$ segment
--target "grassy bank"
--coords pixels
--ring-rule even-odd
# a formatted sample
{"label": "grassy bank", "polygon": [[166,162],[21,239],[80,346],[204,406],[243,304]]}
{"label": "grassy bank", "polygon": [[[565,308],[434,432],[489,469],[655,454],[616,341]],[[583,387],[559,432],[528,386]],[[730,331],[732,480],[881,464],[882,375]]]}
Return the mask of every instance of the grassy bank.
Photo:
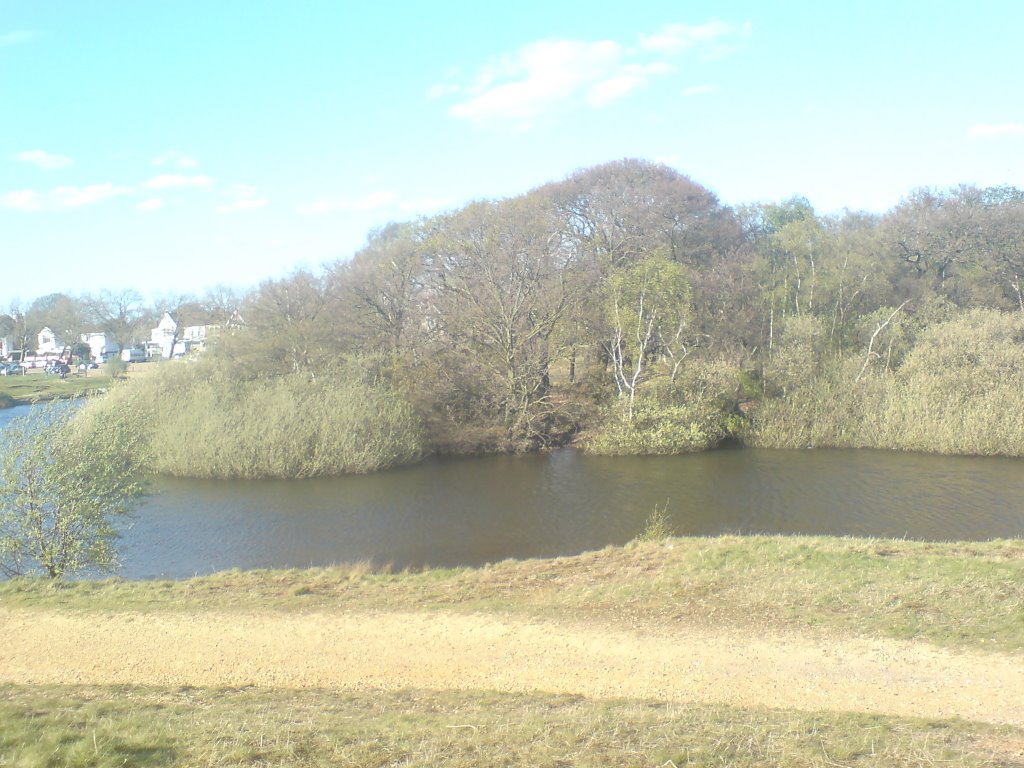
{"label": "grassy bank", "polygon": [[109,375],[93,371],[86,375],[71,375],[64,379],[57,376],[48,376],[39,371],[34,371],[25,375],[0,377],[0,407],[7,407],[57,399],[79,397],[108,388],[112,382]]}
{"label": "grassy bank", "polygon": [[927,543],[885,540],[796,537],[683,538],[649,542],[554,560],[509,561],[478,569],[429,570],[421,573],[379,573],[366,566],[284,571],[231,571],[190,580],[134,582],[114,580],[53,585],[41,580],[19,580],[0,584],[0,605],[106,611],[271,610],[275,611],[402,610],[487,612],[669,631],[679,624],[746,627],[762,631],[800,630],[924,640],[943,646],[1013,651],[1024,651],[1024,540],[977,543]]}
{"label": "grassy bank", "polygon": [[0,765],[13,766],[452,766],[668,766],[672,765],[785,766],[955,766],[1012,765],[1024,740],[1024,731],[956,721],[932,721],[853,714],[814,714],[790,711],[623,701],[597,701],[565,696],[419,691],[359,693],[320,691],[30,687],[0,687]]}
{"label": "grassy bank", "polygon": [[[0,685],[0,766],[52,766],[329,766],[604,766],[761,765],[802,766],[1017,766],[1024,755],[1024,729],[961,721],[634,700],[597,700],[567,695],[417,690],[377,691]],[[482,568],[386,574],[362,565],[311,570],[230,572],[178,582],[116,580],[54,584],[37,579],[0,583],[0,608],[134,613],[225,611],[298,612],[421,611],[469,612],[666,632],[701,625],[744,627],[754,636],[786,630],[921,639],[945,646],[1018,652],[1024,650],[1024,541],[942,544],[884,540],[729,536],[707,539],[679,538],[646,542],[555,560],[509,561]]]}

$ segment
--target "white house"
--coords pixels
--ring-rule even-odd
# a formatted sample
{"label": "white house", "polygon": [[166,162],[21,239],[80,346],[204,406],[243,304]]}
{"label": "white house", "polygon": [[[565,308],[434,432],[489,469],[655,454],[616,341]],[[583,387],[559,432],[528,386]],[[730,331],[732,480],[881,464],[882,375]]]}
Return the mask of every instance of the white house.
{"label": "white house", "polygon": [[151,348],[159,348],[161,357],[168,359],[174,356],[180,356],[191,349],[204,347],[209,333],[215,326],[203,325],[185,326],[179,332],[177,319],[170,312],[165,312],[157,326],[151,330],[151,341],[147,346]]}
{"label": "white house", "polygon": [[16,351],[17,341],[13,335],[0,335],[0,359],[6,359],[10,356],[12,352]]}
{"label": "white house", "polygon": [[36,355],[41,356],[58,355],[62,353],[67,345],[49,327],[45,327],[37,334],[37,340]]}
{"label": "white house", "polygon": [[81,341],[89,346],[91,357],[96,360],[104,360],[120,352],[120,346],[114,339],[104,332],[89,332],[81,334]]}

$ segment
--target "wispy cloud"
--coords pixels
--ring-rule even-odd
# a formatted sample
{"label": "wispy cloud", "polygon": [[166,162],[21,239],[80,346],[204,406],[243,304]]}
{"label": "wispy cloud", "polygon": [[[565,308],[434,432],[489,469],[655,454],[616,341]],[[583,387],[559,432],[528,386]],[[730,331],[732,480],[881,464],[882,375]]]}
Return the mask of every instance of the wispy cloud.
{"label": "wispy cloud", "polygon": [[381,191],[368,194],[364,197],[356,199],[343,198],[339,199],[322,199],[301,205],[296,208],[297,212],[306,215],[319,215],[344,211],[364,211],[377,210],[392,206],[396,200],[396,196],[393,192]]}
{"label": "wispy cloud", "polygon": [[15,155],[16,159],[22,162],[30,164],[45,170],[54,170],[64,168],[72,164],[73,160],[71,158],[37,149],[20,152]]}
{"label": "wispy cloud", "polygon": [[644,50],[665,53],[674,53],[690,49],[702,45],[719,44],[724,40],[733,39],[739,35],[748,35],[753,27],[749,22],[739,27],[729,23],[718,21],[714,21],[699,25],[673,24],[666,25],[661,31],[652,35],[640,35],[640,45]]}
{"label": "wispy cloud", "polygon": [[453,204],[450,198],[423,198],[404,201],[398,204],[398,208],[404,212],[409,213],[429,214],[445,208]]}
{"label": "wispy cloud", "polygon": [[242,184],[236,184],[223,191],[226,202],[215,208],[216,212],[226,214],[244,212],[259,209],[268,205],[269,200],[261,195],[256,187]]}
{"label": "wispy cloud", "polygon": [[137,210],[145,212],[154,212],[161,209],[164,205],[164,201],[159,198],[151,198],[139,203],[136,207]]}
{"label": "wispy cloud", "polygon": [[152,164],[158,166],[170,166],[178,168],[193,168],[198,167],[199,163],[194,157],[181,150],[174,149],[170,149],[165,151],[153,158]]}
{"label": "wispy cloud", "polygon": [[702,85],[691,86],[683,89],[682,94],[686,97],[692,97],[712,94],[718,92],[718,87],[714,85],[706,84]]}
{"label": "wispy cloud", "polygon": [[117,197],[133,194],[133,189],[108,183],[85,186],[64,186],[55,188],[45,193],[29,190],[20,190],[9,192],[0,197],[0,207],[25,211],[62,210],[73,209],[97,204]]}
{"label": "wispy cloud", "polygon": [[1024,123],[1003,123],[999,124],[976,124],[971,126],[968,131],[969,136],[974,137],[1024,136]]}
{"label": "wispy cloud", "polygon": [[17,210],[27,211],[40,210],[42,206],[41,195],[33,190],[16,190],[0,196],[0,207]]}
{"label": "wispy cloud", "polygon": [[37,33],[30,30],[17,30],[11,32],[0,34],[0,48],[4,48],[29,42],[37,37]]}
{"label": "wispy cloud", "polygon": [[750,34],[750,24],[740,26],[718,21],[696,26],[677,24],[667,26],[654,35],[641,35],[638,42],[627,44],[613,40],[584,41],[560,39],[535,41],[522,47],[512,54],[494,59],[482,67],[471,79],[438,84],[428,90],[427,96],[434,99],[454,98],[456,102],[448,109],[451,116],[480,123],[493,121],[523,129],[528,128],[542,115],[584,105],[593,108],[604,107],[651,83],[654,79],[674,74],[678,70],[673,60],[686,51],[697,48],[712,51]]}
{"label": "wispy cloud", "polygon": [[210,185],[214,181],[206,175],[196,175],[190,176],[175,174],[164,174],[153,178],[146,182],[144,186],[150,189],[162,189],[186,187],[205,187]]}

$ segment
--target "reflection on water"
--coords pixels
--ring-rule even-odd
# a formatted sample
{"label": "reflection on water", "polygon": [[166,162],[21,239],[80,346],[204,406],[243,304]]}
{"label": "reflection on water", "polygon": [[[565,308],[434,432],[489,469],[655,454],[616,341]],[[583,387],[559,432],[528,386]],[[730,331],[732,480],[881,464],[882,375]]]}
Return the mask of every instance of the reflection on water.
{"label": "reflection on water", "polygon": [[126,576],[179,578],[228,568],[295,567],[367,560],[396,567],[472,565],[509,558],[565,555],[625,542],[637,534],[654,506],[667,503],[677,533],[707,536],[724,532],[853,535],[939,540],[1024,536],[1024,461],[1018,459],[949,457],[861,450],[776,451],[737,449],[674,457],[609,458],[584,456],[567,449],[544,455],[441,459],[372,475],[297,481],[207,481],[159,479],[157,495],[146,501],[121,543]]}

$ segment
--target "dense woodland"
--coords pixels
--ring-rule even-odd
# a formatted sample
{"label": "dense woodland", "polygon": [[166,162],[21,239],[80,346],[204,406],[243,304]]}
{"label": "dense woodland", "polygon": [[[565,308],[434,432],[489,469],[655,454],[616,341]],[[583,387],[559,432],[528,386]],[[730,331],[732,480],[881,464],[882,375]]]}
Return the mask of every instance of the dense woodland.
{"label": "dense woodland", "polygon": [[304,475],[369,470],[436,452],[527,450],[569,443],[601,453],[668,453],[709,448],[730,440],[777,447],[864,446],[962,453],[1024,454],[1024,191],[1007,187],[915,191],[885,215],[819,216],[803,198],[733,208],[722,204],[712,192],[668,167],[639,160],[624,160],[584,170],[511,199],[475,202],[447,214],[381,228],[352,259],[264,283],[249,295],[170,300],[167,308],[235,319],[200,358],[139,378],[92,409],[106,419],[127,411],[146,415],[161,471],[212,476]]}

